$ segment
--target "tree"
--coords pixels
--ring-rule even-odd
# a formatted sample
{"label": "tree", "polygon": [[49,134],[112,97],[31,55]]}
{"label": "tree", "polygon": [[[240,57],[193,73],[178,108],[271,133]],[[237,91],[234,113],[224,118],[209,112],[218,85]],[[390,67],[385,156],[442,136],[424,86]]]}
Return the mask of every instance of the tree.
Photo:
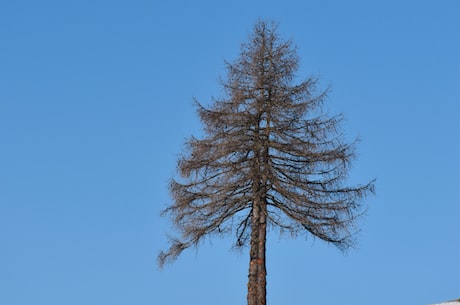
{"label": "tree", "polygon": [[296,235],[306,233],[332,244],[343,250],[352,245],[357,219],[365,210],[360,200],[375,188],[372,180],[368,184],[349,187],[345,185],[350,163],[354,157],[354,142],[346,144],[339,128],[342,116],[326,116],[320,108],[327,96],[327,90],[317,93],[317,78],[310,77],[298,84],[294,84],[299,63],[296,51],[291,42],[280,39],[275,24],[258,21],[248,42],[242,45],[240,57],[233,63],[227,63],[228,77],[222,84],[226,94],[223,99],[215,100],[212,106],[207,108],[197,102],[196,106],[205,131],[204,139],[191,138],[186,142],[187,153],[178,159],[178,169],[183,178],[181,182],[173,179],[169,185],[174,202],[162,212],[169,216],[181,234],[181,239],[172,239],[170,248],[158,256],[160,265],[175,260],[182,251],[192,246],[197,246],[204,237],[231,233],[235,235],[235,247],[249,246],[248,305],[266,305],[266,243],[267,229],[271,228]]}

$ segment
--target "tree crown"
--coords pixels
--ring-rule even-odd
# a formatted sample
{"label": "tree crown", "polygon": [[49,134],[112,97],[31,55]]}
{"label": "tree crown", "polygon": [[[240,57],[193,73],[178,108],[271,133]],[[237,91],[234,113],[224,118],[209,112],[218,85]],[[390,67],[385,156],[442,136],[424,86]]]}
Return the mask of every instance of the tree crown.
{"label": "tree crown", "polygon": [[172,179],[170,185],[173,202],[163,213],[168,214],[183,237],[179,239],[173,239],[169,250],[158,255],[160,264],[176,258],[186,248],[196,245],[206,236],[234,233],[236,238],[235,246],[247,245],[252,227],[251,218],[255,203],[263,204],[267,223],[271,227],[296,235],[301,232],[307,232],[316,237],[344,249],[352,245],[356,221],[365,209],[360,200],[374,189],[373,183],[349,187],[345,185],[350,163],[355,156],[354,143],[345,143],[339,127],[342,115],[327,117],[320,109],[327,96],[327,90],[317,91],[317,78],[310,77],[299,83],[295,83],[299,62],[296,50],[290,41],[282,40],[277,33],[277,26],[261,21],[256,24],[248,42],[242,45],[240,55],[234,63],[227,63],[227,79],[222,82],[225,92],[224,98],[215,100],[209,108],[196,102],[197,110],[205,131],[204,139],[190,138],[186,144],[186,153],[178,160],[178,169],[182,177],[181,181]]}

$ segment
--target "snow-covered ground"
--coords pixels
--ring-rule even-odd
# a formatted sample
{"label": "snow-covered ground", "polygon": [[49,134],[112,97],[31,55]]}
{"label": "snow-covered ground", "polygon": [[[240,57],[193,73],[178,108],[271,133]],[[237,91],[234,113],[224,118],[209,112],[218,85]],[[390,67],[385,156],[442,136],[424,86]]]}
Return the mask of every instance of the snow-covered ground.
{"label": "snow-covered ground", "polygon": [[460,305],[460,299],[452,301],[442,303],[432,304],[433,305]]}

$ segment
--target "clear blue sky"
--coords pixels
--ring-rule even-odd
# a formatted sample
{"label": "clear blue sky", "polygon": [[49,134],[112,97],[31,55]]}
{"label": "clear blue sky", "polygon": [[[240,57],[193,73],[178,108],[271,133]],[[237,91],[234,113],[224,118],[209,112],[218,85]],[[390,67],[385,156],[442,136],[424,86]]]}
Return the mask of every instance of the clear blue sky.
{"label": "clear blue sky", "polygon": [[328,106],[331,113],[343,112],[347,120],[344,128],[349,138],[360,136],[359,155],[350,177],[350,184],[377,178],[377,195],[368,199],[369,212],[362,224],[357,248],[344,255],[334,248],[312,238],[286,239],[270,233],[268,245],[268,305],[300,304],[423,305],[460,297],[460,2],[456,0],[372,1],[260,1],[122,1],[112,0],[48,1],[0,1],[0,305],[123,305],[174,304],[219,305],[246,304],[248,251],[237,253],[230,251],[232,239],[213,240],[183,254],[177,262],[159,271],[155,260],[159,250],[167,247],[166,233],[175,234],[167,220],[158,214],[170,201],[166,183],[175,173],[175,162],[187,136],[200,134],[201,127],[192,105],[193,96],[205,104],[222,93],[218,83],[219,76],[225,76],[224,60],[234,60],[257,18],[279,20],[281,36],[295,40],[302,65],[300,75],[320,75],[323,85],[333,87]]}

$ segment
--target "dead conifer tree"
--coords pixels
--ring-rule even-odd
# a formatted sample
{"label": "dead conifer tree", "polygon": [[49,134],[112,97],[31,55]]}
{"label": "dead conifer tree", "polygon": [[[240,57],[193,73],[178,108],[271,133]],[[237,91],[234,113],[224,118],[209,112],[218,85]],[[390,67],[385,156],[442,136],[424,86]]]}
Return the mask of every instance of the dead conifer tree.
{"label": "dead conifer tree", "polygon": [[360,199],[373,190],[373,183],[349,187],[345,185],[349,165],[354,156],[354,145],[345,143],[339,129],[340,116],[327,117],[321,110],[327,91],[316,91],[317,78],[309,78],[302,82],[294,84],[299,62],[295,49],[290,42],[281,40],[274,25],[261,21],[256,24],[248,42],[242,45],[241,53],[237,61],[228,65],[228,75],[223,84],[227,96],[207,108],[197,103],[198,112],[205,129],[205,137],[201,139],[192,138],[187,141],[187,153],[178,160],[178,170],[184,179],[171,181],[170,188],[174,202],[163,212],[169,216],[181,234],[181,238],[172,240],[170,249],[158,256],[160,265],[175,260],[184,249],[197,245],[206,236],[234,233],[237,247],[249,245],[248,305],[266,305],[266,242],[267,228],[278,228],[293,234],[306,233],[344,249],[352,245],[357,216],[361,215],[364,209]]}

